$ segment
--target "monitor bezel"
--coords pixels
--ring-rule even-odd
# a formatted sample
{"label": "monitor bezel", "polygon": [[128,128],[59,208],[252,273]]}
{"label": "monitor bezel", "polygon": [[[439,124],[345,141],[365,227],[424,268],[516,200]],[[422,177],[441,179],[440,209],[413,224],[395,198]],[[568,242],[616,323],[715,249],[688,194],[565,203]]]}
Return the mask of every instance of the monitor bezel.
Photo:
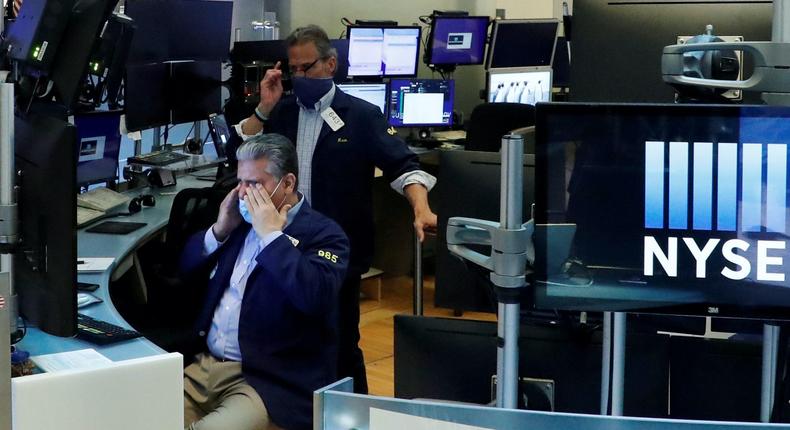
{"label": "monitor bezel", "polygon": [[560,21],[557,19],[502,19],[500,20],[494,20],[493,28],[491,31],[491,35],[486,57],[485,66],[486,70],[496,69],[500,69],[502,68],[492,67],[493,54],[496,48],[497,33],[500,25],[511,25],[533,23],[555,23],[556,25],[554,40],[554,46],[552,46],[552,52],[549,64],[548,66],[523,66],[526,67],[547,67],[553,65],[555,51],[556,49],[556,40],[559,35],[559,27]]}
{"label": "monitor bezel", "polygon": [[357,78],[373,78],[377,77],[384,78],[415,78],[418,74],[420,53],[420,49],[422,44],[422,27],[414,25],[415,26],[392,26],[370,25],[348,25],[346,31],[346,37],[349,41],[348,53],[350,57],[351,47],[350,43],[352,29],[380,29],[384,30],[391,29],[417,29],[417,47],[414,60],[414,73],[410,74],[380,74],[351,74],[350,69],[350,60],[348,57],[346,63],[348,64],[349,72],[346,77],[350,79]]}
{"label": "monitor bezel", "polygon": [[[435,16],[431,22],[430,31],[428,39],[428,43],[426,49],[425,63],[431,66],[456,65],[480,65],[486,63],[486,49],[489,45],[489,28],[492,22],[491,18],[488,16],[466,16],[444,15]],[[486,24],[485,39],[482,45],[479,62],[449,63],[441,63],[433,62],[434,52],[434,41],[435,29],[437,21],[446,20],[481,20],[486,19]]]}

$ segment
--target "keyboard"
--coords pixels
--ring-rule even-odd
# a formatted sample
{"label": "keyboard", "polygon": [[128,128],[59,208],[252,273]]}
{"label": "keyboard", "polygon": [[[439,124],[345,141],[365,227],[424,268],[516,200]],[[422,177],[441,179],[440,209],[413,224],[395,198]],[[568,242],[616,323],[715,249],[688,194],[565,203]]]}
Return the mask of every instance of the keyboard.
{"label": "keyboard", "polygon": [[105,345],[130,339],[136,338],[142,336],[139,332],[121,327],[104,321],[98,320],[78,312],[77,317],[77,337],[98,345]]}
{"label": "keyboard", "polygon": [[134,163],[137,164],[160,166],[166,165],[185,160],[191,157],[188,155],[170,151],[159,151],[143,155],[128,158],[127,162],[130,164]]}

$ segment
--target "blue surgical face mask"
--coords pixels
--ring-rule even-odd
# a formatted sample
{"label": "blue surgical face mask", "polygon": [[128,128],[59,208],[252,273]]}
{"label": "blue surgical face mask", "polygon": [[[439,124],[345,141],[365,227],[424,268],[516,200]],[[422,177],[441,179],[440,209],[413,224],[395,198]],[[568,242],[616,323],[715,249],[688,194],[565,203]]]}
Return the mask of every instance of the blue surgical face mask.
{"label": "blue surgical face mask", "polygon": [[316,103],[325,95],[330,91],[333,85],[333,80],[331,77],[327,78],[317,78],[299,77],[293,76],[291,79],[294,93],[301,103],[308,109],[314,109]]}
{"label": "blue surgical face mask", "polygon": [[[239,199],[239,210],[240,214],[245,221],[250,224],[253,224],[252,214],[250,213],[245,201],[243,199]],[[269,194],[270,199],[277,191],[282,182],[282,178],[281,178],[274,190]],[[276,208],[278,211],[284,201],[286,197],[284,195],[283,201]]]}

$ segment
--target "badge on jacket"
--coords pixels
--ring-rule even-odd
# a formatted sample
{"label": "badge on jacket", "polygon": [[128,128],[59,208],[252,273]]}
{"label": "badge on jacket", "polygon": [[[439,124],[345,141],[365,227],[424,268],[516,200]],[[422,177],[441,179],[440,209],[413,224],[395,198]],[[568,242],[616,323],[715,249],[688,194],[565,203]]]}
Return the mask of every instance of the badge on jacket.
{"label": "badge on jacket", "polygon": [[290,240],[294,247],[297,247],[299,243],[299,240],[295,238],[291,237],[291,236],[286,234],[286,237]]}
{"label": "badge on jacket", "polygon": [[397,132],[395,128],[391,126],[387,129],[387,133],[391,136],[393,136],[397,134]]}

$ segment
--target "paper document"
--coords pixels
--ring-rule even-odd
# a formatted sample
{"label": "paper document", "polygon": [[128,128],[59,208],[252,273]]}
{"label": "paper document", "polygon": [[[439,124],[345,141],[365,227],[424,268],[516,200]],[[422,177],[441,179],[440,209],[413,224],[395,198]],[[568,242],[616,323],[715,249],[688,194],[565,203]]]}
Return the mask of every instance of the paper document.
{"label": "paper document", "polygon": [[31,359],[38,367],[47,372],[54,372],[63,370],[80,369],[93,369],[105,367],[113,364],[113,362],[93,349],[86,349],[74,351],[64,352],[31,357]]}
{"label": "paper document", "polygon": [[416,416],[373,408],[370,408],[370,430],[401,430],[405,429],[414,430],[491,430],[486,428],[461,424]]}
{"label": "paper document", "polygon": [[111,266],[115,259],[111,257],[78,257],[77,266],[78,272],[102,272],[106,270]]}

